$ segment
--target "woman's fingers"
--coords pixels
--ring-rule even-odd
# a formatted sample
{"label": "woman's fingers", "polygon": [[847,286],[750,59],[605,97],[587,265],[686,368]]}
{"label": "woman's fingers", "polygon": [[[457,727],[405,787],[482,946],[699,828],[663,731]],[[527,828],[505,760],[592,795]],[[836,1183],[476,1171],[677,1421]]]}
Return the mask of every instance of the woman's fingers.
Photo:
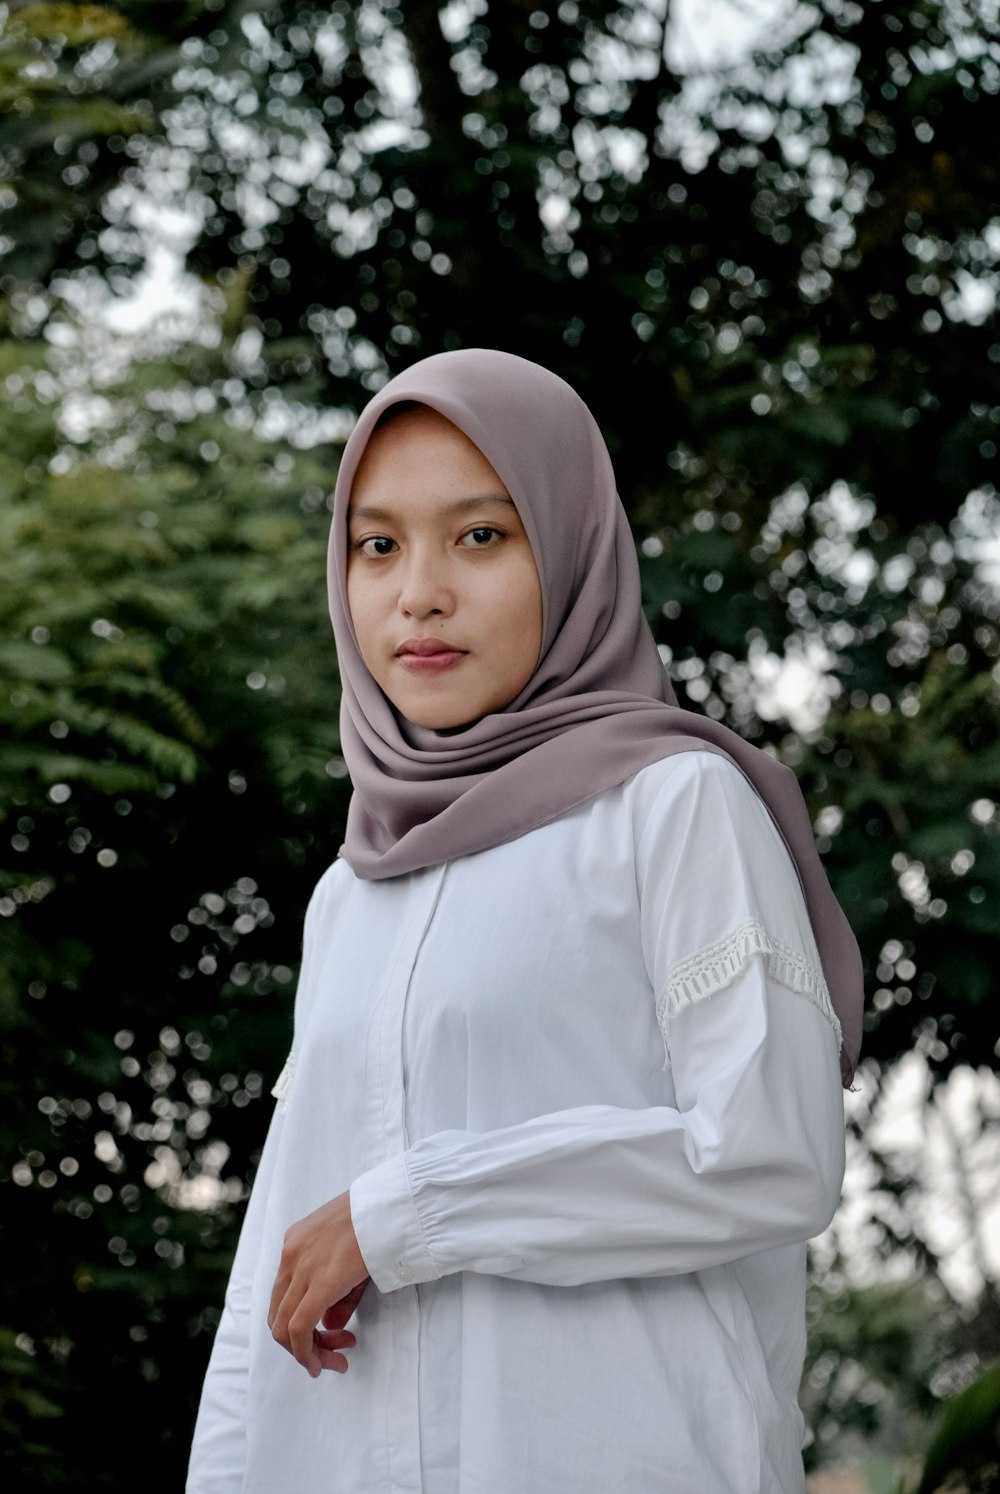
{"label": "woman's fingers", "polygon": [[291,1274],[282,1262],[275,1280],[268,1310],[267,1319],[268,1327],[273,1331],[277,1320],[282,1302],[287,1292]]}
{"label": "woman's fingers", "polygon": [[356,1346],[356,1338],[353,1332],[342,1327],[321,1330],[315,1328],[315,1317],[307,1335],[296,1325],[308,1319],[311,1308],[301,1305],[292,1312],[292,1303],[284,1297],[275,1311],[272,1326],[272,1333],[277,1342],[295,1357],[314,1378],[324,1368],[345,1372],[349,1364],[342,1350]]}
{"label": "woman's fingers", "polygon": [[350,1348],[356,1346],[356,1337],[351,1331],[344,1329],[335,1331],[323,1330],[315,1330],[314,1339],[318,1349],[337,1349]]}
{"label": "woman's fingers", "polygon": [[292,1281],[276,1306],[272,1305],[269,1317],[269,1326],[275,1341],[285,1349],[312,1374],[318,1371],[313,1362],[315,1358],[313,1339],[320,1313],[318,1307],[313,1307],[315,1293],[304,1292]]}
{"label": "woman's fingers", "polygon": [[352,1315],[371,1278],[367,1277],[359,1284],[338,1301],[326,1309],[322,1316],[323,1326],[328,1329],[337,1329],[342,1328]]}
{"label": "woman's fingers", "polygon": [[321,1367],[317,1348],[314,1342],[315,1322],[307,1323],[305,1317],[296,1312],[289,1321],[287,1347],[293,1356],[314,1379],[319,1373]]}
{"label": "woman's fingers", "polygon": [[288,1346],[295,1359],[315,1378],[320,1372],[321,1367],[316,1344],[316,1326],[322,1314],[325,1295],[321,1288],[314,1288],[306,1292],[288,1319],[287,1332]]}
{"label": "woman's fingers", "polygon": [[296,1305],[295,1296],[287,1290],[277,1301],[273,1298],[268,1317],[268,1326],[275,1341],[290,1353],[294,1353],[289,1334],[289,1322]]}
{"label": "woman's fingers", "polygon": [[322,1313],[323,1329],[315,1327],[319,1318],[318,1304],[323,1299],[313,1292],[296,1301],[296,1292],[293,1288],[286,1291],[269,1312],[269,1327],[275,1340],[293,1356],[314,1378],[323,1367],[346,1371],[347,1362],[342,1353],[336,1352],[356,1344],[355,1334],[342,1325],[351,1314],[360,1291],[355,1289]]}
{"label": "woman's fingers", "polygon": [[356,1346],[355,1336],[347,1330],[339,1330],[334,1332],[318,1330],[314,1333],[314,1341],[321,1368],[344,1373],[350,1365],[342,1350]]}
{"label": "woman's fingers", "polygon": [[346,1369],[346,1361],[341,1351],[348,1341],[321,1342],[316,1334],[322,1318],[324,1331],[341,1332],[369,1280],[350,1217],[349,1196],[345,1191],[287,1229],[268,1311],[268,1325],[274,1338],[315,1378],[324,1367]]}

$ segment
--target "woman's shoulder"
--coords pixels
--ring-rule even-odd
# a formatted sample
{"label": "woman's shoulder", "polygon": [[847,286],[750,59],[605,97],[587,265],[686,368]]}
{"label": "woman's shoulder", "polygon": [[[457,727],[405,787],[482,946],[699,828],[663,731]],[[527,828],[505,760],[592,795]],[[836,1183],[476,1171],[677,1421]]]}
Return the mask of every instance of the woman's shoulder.
{"label": "woman's shoulder", "polygon": [[689,834],[712,841],[738,833],[743,825],[752,836],[771,816],[752,783],[729,757],[709,745],[670,751],[551,822],[539,832],[530,832],[514,844],[524,843],[525,852],[535,851],[535,836],[580,835],[600,846],[602,856],[609,857],[617,846],[622,854],[639,859],[659,840],[676,847]]}
{"label": "woman's shoulder", "polygon": [[622,797],[638,826],[670,813],[672,807],[679,803],[706,811],[716,809],[729,816],[745,810],[766,809],[754,786],[734,761],[721,751],[706,746],[673,751],[639,770],[622,785]]}
{"label": "woman's shoulder", "polygon": [[630,816],[637,871],[641,883],[647,870],[672,868],[678,884],[691,891],[699,882],[704,892],[713,887],[720,898],[726,889],[743,890],[751,883],[789,888],[798,881],[791,855],[765,801],[739,766],[721,752],[695,749],[678,751],[640,770],[623,787],[623,800]]}
{"label": "woman's shoulder", "polygon": [[346,861],[339,854],[320,875],[314,887],[307,906],[306,917],[307,924],[322,918],[344,897],[349,886],[354,881],[354,875]]}

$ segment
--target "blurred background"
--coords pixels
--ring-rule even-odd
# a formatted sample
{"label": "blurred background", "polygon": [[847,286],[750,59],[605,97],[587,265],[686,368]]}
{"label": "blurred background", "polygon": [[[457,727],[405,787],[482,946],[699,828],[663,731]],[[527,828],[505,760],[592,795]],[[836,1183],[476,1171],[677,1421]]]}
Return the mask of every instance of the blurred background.
{"label": "blurred background", "polygon": [[338,747],[338,678],[324,592],[328,501],[345,435],[368,395],[409,362],[444,349],[484,344],[539,360],[575,384],[606,433],[639,549],[648,615],[682,703],[724,722],[796,769],[832,883],[862,943],[868,994],[865,1058],[848,1105],[850,1165],[842,1212],[813,1248],[805,1406],[813,1489],[840,1492],[1000,1486],[1000,1023],[1000,507],[996,487],[1000,410],[1000,36],[996,0],[561,0],[366,0],[328,4],[0,4],[0,989],[4,1272],[0,1284],[0,1466],[9,1489],[180,1489],[198,1395],[240,1220],[288,1041],[305,901],[340,844],[349,787]]}

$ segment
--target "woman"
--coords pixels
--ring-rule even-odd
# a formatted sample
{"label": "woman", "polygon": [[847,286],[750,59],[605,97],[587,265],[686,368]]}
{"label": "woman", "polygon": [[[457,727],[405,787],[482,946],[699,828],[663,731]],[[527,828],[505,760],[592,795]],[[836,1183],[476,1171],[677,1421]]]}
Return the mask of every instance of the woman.
{"label": "woman", "polygon": [[287,1494],[319,1488],[350,1494],[743,1494],[802,1491],[802,1423],[795,1397],[803,1359],[805,1241],[827,1225],[838,1199],[844,1161],[841,1086],[854,1073],[860,1028],[861,966],[856,943],[824,875],[793,774],[719,724],[679,709],[642,613],[634,546],[599,429],[576,393],[548,370],[499,351],[469,350],[430,357],[394,379],[366,407],[346,447],[334,497],[329,596],[343,684],[342,747],[354,784],[345,843],[308,908],[292,1048],[244,1226],[202,1399],[188,1494]]}

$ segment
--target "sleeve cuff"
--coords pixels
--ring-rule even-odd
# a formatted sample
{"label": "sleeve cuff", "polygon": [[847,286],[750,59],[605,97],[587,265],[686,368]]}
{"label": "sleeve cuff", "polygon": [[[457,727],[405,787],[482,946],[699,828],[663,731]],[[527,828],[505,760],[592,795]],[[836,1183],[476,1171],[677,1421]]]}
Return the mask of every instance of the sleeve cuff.
{"label": "sleeve cuff", "polygon": [[399,1154],[359,1176],[350,1187],[349,1196],[352,1221],[360,1252],[373,1282],[382,1293],[427,1281],[439,1279],[442,1273],[428,1251],[412,1194],[403,1156]]}

